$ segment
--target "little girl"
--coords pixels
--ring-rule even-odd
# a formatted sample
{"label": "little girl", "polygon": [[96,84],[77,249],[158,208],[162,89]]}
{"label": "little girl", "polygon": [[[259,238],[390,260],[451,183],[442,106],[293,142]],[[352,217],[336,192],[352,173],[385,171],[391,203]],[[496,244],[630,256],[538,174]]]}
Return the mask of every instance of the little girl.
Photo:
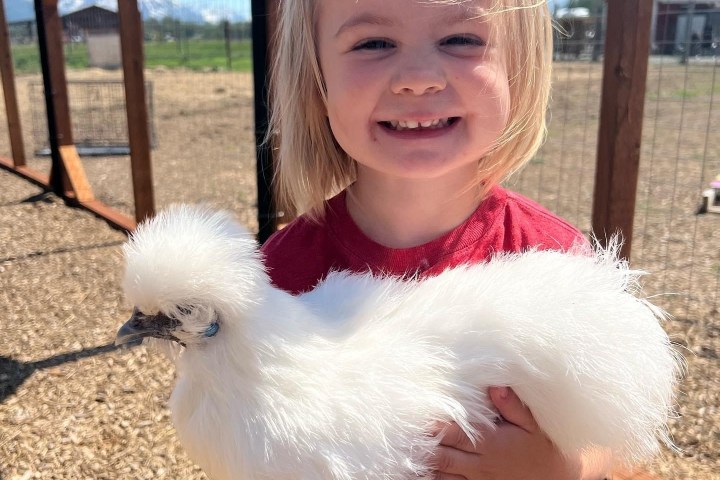
{"label": "little girl", "polygon": [[[544,136],[552,53],[550,16],[544,0],[283,0],[280,4],[273,86],[272,130],[278,145],[277,191],[284,208],[302,215],[276,234],[262,247],[272,280],[279,287],[293,293],[310,290],[331,270],[371,271],[379,274],[429,276],[463,263],[488,261],[496,252],[515,252],[530,248],[563,250],[584,239],[578,230],[531,201],[499,186],[500,182],[525,164],[535,153]],[[454,426],[448,427],[434,458],[438,479],[600,480],[607,474],[609,459],[602,451],[581,451],[573,458],[562,457],[534,422],[532,414],[509,388],[491,388],[488,394],[504,419],[475,445]]]}

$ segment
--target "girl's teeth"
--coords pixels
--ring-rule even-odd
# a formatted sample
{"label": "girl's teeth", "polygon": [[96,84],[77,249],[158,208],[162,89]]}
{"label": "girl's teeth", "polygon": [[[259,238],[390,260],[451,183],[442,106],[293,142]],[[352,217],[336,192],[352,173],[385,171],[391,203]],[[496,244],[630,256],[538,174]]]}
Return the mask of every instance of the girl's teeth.
{"label": "girl's teeth", "polygon": [[422,128],[438,128],[445,127],[449,125],[449,118],[439,118],[441,119],[436,119],[424,121],[420,122],[412,120],[407,121],[401,120],[400,121],[392,120],[388,122],[393,130],[402,130]]}

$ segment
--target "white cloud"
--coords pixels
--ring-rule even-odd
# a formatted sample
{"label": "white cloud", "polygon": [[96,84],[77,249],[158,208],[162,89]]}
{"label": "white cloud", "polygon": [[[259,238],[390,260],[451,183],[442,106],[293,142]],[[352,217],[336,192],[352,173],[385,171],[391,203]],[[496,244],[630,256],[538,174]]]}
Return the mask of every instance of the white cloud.
{"label": "white cloud", "polygon": [[202,17],[205,22],[212,23],[217,23],[225,19],[225,18],[215,10],[204,9],[201,12]]}
{"label": "white cloud", "polygon": [[89,7],[94,5],[114,11],[117,11],[117,0],[60,0],[58,6],[61,13],[64,14],[72,12]]}

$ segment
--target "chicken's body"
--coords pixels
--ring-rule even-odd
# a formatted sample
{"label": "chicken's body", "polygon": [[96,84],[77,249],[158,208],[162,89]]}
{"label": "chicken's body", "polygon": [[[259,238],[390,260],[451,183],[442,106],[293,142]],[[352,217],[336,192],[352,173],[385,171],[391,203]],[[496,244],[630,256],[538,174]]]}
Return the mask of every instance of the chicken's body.
{"label": "chicken's body", "polygon": [[[177,357],[178,379],[169,406],[181,442],[191,456],[213,479],[302,480],[416,479],[427,474],[427,456],[439,440],[429,434],[436,421],[455,422],[473,435],[473,424],[491,424],[496,416],[485,394],[489,385],[510,385],[531,409],[539,425],[565,453],[595,444],[610,447],[621,459],[632,460],[650,456],[665,437],[664,425],[671,408],[678,361],[660,324],[658,310],[627,292],[636,276],[608,252],[603,256],[542,252],[500,257],[487,264],[457,268],[420,282],[334,272],[312,292],[295,297],[271,287],[254,245],[226,215],[178,207],[141,228],[126,249],[127,269],[125,286],[126,294],[144,314],[161,313],[181,322],[173,334],[188,347]],[[220,324],[211,335],[201,333],[212,323]]]}

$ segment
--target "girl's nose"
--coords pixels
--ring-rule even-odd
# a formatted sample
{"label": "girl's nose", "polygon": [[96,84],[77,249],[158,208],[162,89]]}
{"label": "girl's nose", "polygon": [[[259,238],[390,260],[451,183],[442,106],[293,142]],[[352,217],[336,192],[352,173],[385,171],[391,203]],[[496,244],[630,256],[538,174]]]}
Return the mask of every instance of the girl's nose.
{"label": "girl's nose", "polygon": [[417,58],[409,64],[405,65],[398,69],[392,78],[390,87],[392,92],[396,94],[422,95],[426,94],[439,92],[445,88],[447,84],[447,80],[445,75],[441,68],[428,63],[426,59]]}

